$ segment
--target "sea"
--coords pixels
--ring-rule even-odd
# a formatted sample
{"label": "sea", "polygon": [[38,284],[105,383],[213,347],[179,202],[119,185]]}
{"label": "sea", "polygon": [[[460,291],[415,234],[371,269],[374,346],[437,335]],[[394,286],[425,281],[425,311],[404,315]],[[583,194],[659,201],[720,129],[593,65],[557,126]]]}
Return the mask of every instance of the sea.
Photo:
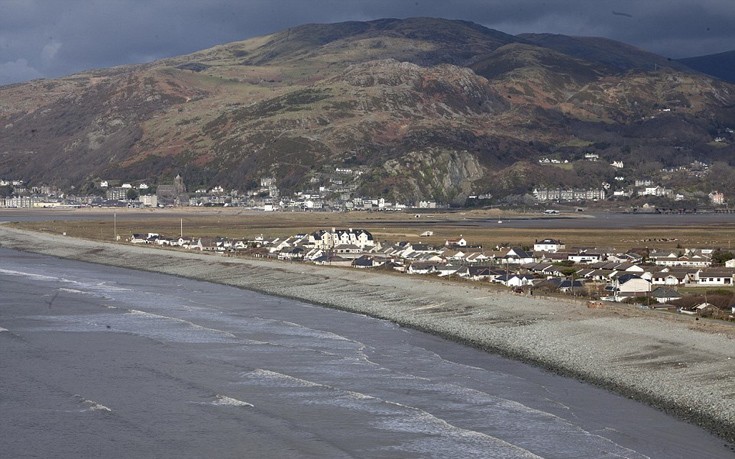
{"label": "sea", "polygon": [[397,325],[387,321],[231,287],[170,276],[30,254],[0,247],[0,458],[89,458],[662,458],[733,458],[733,446],[697,427],[652,408],[585,383]]}

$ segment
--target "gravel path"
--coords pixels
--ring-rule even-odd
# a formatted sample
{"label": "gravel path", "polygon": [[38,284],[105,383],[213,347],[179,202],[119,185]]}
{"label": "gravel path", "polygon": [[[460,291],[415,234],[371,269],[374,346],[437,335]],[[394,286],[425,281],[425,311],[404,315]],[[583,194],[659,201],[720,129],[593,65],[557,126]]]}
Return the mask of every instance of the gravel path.
{"label": "gravel path", "polygon": [[262,260],[230,258],[216,255],[95,242],[39,233],[26,232],[0,225],[0,246],[103,264],[153,271],[236,286],[383,318],[520,360],[599,385],[630,397],[638,399],[711,430],[731,442],[735,441],[735,328],[732,324],[637,309],[620,305],[607,305],[602,309],[588,309],[583,302],[524,296],[495,291],[480,284],[447,282],[399,275]]}

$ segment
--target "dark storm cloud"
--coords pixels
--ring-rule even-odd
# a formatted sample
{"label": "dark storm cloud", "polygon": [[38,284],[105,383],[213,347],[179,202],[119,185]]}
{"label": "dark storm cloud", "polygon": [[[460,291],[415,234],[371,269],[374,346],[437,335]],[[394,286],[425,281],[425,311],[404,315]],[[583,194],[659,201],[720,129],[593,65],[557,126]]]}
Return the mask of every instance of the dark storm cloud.
{"label": "dark storm cloud", "polygon": [[306,23],[323,23],[391,17],[400,18],[422,16],[469,20],[507,33],[544,32],[572,35],[601,36],[622,41],[670,57],[682,57],[714,53],[735,49],[735,9],[731,0],[651,0],[644,2],[637,0],[514,0],[356,0],[194,0],[188,2],[173,0],[0,0],[0,84],[42,77],[54,77],[87,69],[142,62],[192,52],[219,44],[265,34]]}

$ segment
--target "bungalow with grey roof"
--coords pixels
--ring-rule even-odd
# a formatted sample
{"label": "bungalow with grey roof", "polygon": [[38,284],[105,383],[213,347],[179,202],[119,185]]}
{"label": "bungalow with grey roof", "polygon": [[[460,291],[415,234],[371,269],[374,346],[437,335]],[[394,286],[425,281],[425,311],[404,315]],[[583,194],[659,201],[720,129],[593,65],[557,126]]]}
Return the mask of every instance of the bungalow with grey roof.
{"label": "bungalow with grey roof", "polygon": [[735,274],[735,270],[731,268],[713,268],[711,269],[700,269],[693,273],[688,273],[685,282],[687,286],[733,286],[733,275]]}
{"label": "bungalow with grey roof", "polygon": [[677,300],[682,298],[681,294],[675,290],[670,287],[662,286],[653,290],[650,295],[657,302],[662,304],[664,303],[668,303],[671,301]]}
{"label": "bungalow with grey roof", "polygon": [[518,247],[514,247],[509,250],[502,258],[501,262],[508,264],[521,264],[534,263],[538,260],[531,254]]}

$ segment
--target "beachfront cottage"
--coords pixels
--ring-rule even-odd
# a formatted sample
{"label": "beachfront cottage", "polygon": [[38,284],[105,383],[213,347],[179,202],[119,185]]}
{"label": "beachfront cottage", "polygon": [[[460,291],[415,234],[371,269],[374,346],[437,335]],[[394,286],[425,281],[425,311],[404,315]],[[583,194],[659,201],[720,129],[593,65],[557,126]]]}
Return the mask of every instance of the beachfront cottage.
{"label": "beachfront cottage", "polygon": [[444,277],[453,275],[457,273],[457,272],[460,268],[460,266],[449,264],[445,264],[447,265],[438,265],[437,268],[437,272],[439,277]]}
{"label": "beachfront cottage", "polygon": [[355,268],[372,268],[381,266],[386,263],[384,260],[380,260],[368,255],[364,255],[360,257],[353,260],[351,266]]}
{"label": "beachfront cottage", "polygon": [[509,287],[516,287],[533,286],[537,279],[530,275],[526,274],[518,275],[520,274],[513,274],[507,275],[503,274],[495,278],[493,281]]}
{"label": "beachfront cottage", "polygon": [[363,250],[358,246],[354,244],[339,244],[334,246],[333,252],[341,256],[351,258],[355,258],[359,256],[363,253]]}
{"label": "beachfront cottage", "polygon": [[585,285],[582,279],[571,279],[554,277],[554,278],[547,279],[535,284],[536,285],[543,289],[557,290],[563,293],[569,293],[573,294],[577,293],[581,293],[585,291]]}
{"label": "beachfront cottage", "polygon": [[284,249],[278,253],[278,260],[298,261],[303,260],[306,252],[304,248],[298,247],[290,248]]}
{"label": "beachfront cottage", "polygon": [[662,304],[683,298],[681,294],[675,290],[669,287],[662,286],[658,287],[652,291],[650,296],[658,302]]}
{"label": "beachfront cottage", "polygon": [[348,267],[352,266],[353,259],[350,259],[331,254],[325,254],[313,260],[314,264],[323,265],[335,266],[342,267]]}
{"label": "beachfront cottage", "polygon": [[146,234],[136,233],[135,233],[130,237],[130,242],[134,244],[146,244],[149,242]]}
{"label": "beachfront cottage", "polygon": [[613,284],[616,294],[615,296],[619,298],[625,297],[646,296],[651,292],[651,282],[635,274],[629,273],[616,277]]}
{"label": "beachfront cottage", "polygon": [[322,249],[312,248],[311,247],[304,255],[304,260],[309,261],[314,261],[319,258],[323,256],[325,253]]}
{"label": "beachfront cottage", "polygon": [[438,272],[438,266],[441,266],[435,263],[429,262],[414,262],[409,265],[407,271],[408,274],[432,274]]}

